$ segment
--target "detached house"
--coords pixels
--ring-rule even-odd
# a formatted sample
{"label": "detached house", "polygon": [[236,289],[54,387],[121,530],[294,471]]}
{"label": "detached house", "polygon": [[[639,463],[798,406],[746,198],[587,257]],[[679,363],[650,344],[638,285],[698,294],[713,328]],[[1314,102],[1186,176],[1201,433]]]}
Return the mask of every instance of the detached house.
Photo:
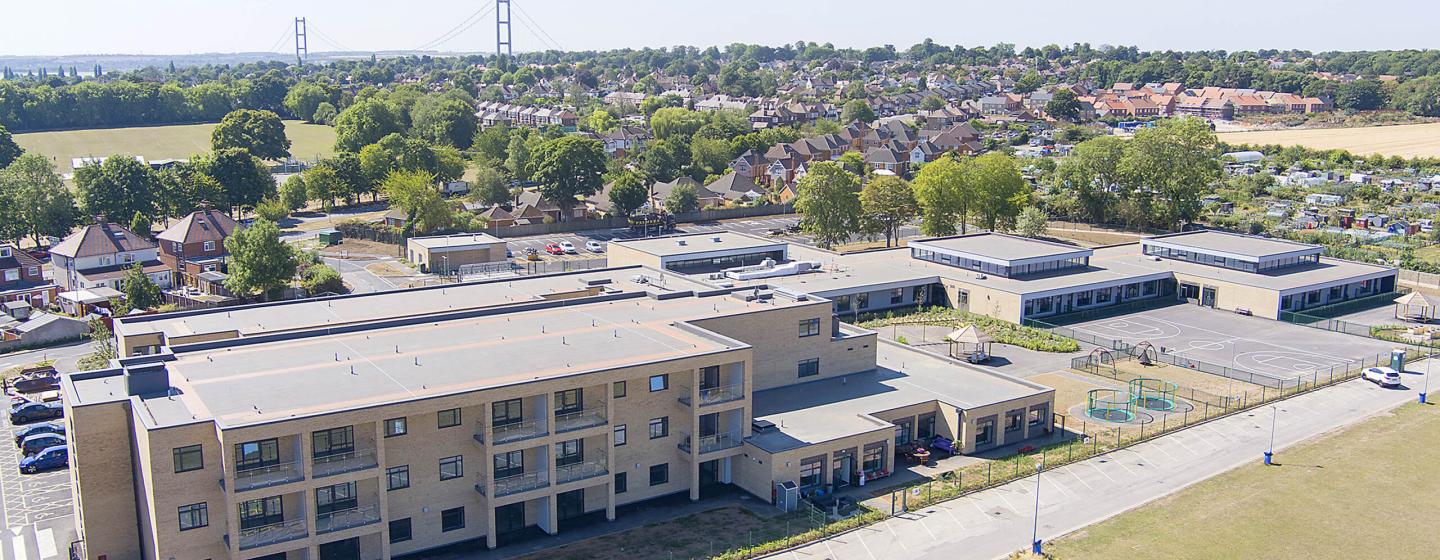
{"label": "detached house", "polygon": [[229,255],[223,242],[239,228],[238,222],[219,210],[205,208],[191,213],[158,235],[160,260],[172,270],[175,284],[184,286],[201,288],[210,293],[215,280],[223,280]]}
{"label": "detached house", "polygon": [[124,273],[136,263],[141,264],[146,275],[163,290],[172,287],[172,270],[158,259],[158,245],[122,226],[104,221],[89,225],[74,233],[51,249],[54,281],[63,290],[70,291],[101,287],[122,289]]}
{"label": "detached house", "polygon": [[44,279],[42,266],[40,262],[14,245],[0,243],[0,303],[13,302],[24,302],[35,308],[43,308],[56,299],[57,291],[55,284]]}

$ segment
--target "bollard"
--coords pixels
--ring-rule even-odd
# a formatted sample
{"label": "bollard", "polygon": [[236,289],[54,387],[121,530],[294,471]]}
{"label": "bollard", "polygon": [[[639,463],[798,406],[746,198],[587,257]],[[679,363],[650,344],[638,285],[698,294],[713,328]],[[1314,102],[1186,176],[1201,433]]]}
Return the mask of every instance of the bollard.
{"label": "bollard", "polygon": [[1264,454],[1264,464],[1267,466],[1272,466],[1272,461],[1273,453],[1270,451],[1265,451]]}
{"label": "bollard", "polygon": [[1426,399],[1427,395],[1425,392],[1421,392],[1420,394],[1419,392],[1419,403],[1422,404],[1426,404],[1427,400]]}

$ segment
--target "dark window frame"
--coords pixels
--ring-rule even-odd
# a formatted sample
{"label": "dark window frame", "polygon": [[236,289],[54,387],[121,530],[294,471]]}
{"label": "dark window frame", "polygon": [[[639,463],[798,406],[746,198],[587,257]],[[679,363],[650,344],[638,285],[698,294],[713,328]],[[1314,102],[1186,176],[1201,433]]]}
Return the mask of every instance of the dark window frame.
{"label": "dark window frame", "polygon": [[627,386],[626,381],[618,381],[612,383],[612,398],[616,399],[625,397],[627,393]]}
{"label": "dark window frame", "polygon": [[[183,505],[178,507],[177,511],[179,522],[179,531],[186,531],[208,527],[208,502],[200,502],[196,503]],[[187,527],[187,518],[191,520]]]}
{"label": "dark window frame", "polygon": [[[312,431],[312,458],[322,458],[354,452],[355,442],[353,426],[344,426],[342,427]],[[322,439],[324,448],[322,451]]]}
{"label": "dark window frame", "polygon": [[[461,425],[463,418],[460,407],[442,410],[437,412],[437,429],[444,429]],[[451,423],[446,423],[446,415],[451,413],[452,417]]]}
{"label": "dark window frame", "polygon": [[[465,509],[463,505],[459,507],[442,510],[441,515],[441,528],[442,532],[449,532],[464,529],[466,524],[465,519]],[[450,516],[458,515],[458,524],[456,524],[456,520]]]}
{"label": "dark window frame", "polygon": [[[401,417],[384,420],[384,437],[388,438],[402,436],[408,434],[408,417]],[[398,425],[398,430],[394,428]]]}
{"label": "dark window frame", "polygon": [[[669,483],[669,463],[664,463],[656,465],[651,465],[649,472],[649,486],[657,486]],[[657,472],[661,475],[657,481]]]}
{"label": "dark window frame", "polygon": [[[464,454],[459,455],[444,457],[439,460],[439,480],[443,481],[455,479],[464,477],[464,471],[463,464]],[[446,469],[447,465],[452,465],[457,468],[452,472],[447,474]]]}
{"label": "dark window frame", "polygon": [[[175,471],[175,474],[194,471],[204,469],[203,446],[199,444],[188,446],[180,447],[172,449]],[[199,461],[193,466],[186,465],[186,457],[193,457]]]}
{"label": "dark window frame", "polygon": [[[410,483],[409,469],[407,464],[386,468],[386,477],[387,491],[392,491],[409,488],[411,484]],[[396,484],[397,479],[403,480],[400,484]]]}
{"label": "dark window frame", "polygon": [[[649,377],[649,386],[650,392],[657,392],[667,390],[669,389],[669,374],[660,374],[658,375],[654,375]],[[660,387],[656,389],[656,381],[660,380]]]}
{"label": "dark window frame", "polygon": [[620,494],[625,493],[628,489],[628,473],[624,472],[619,472],[614,474],[614,482],[615,494]]}
{"label": "dark window frame", "polygon": [[818,318],[800,319],[798,329],[800,339],[801,338],[816,336],[820,334],[820,319]]}
{"label": "dark window frame", "polygon": [[[669,430],[668,415],[650,419],[648,426],[648,435],[651,440],[664,438],[669,436]],[[657,435],[656,426],[659,425],[659,432]]]}
{"label": "dark window frame", "polygon": [[806,377],[816,376],[820,374],[819,362],[819,358],[811,358],[797,362],[797,377],[803,378]]}
{"label": "dark window frame", "polygon": [[[413,530],[411,518],[406,518],[393,520],[389,521],[389,541],[391,544],[408,541],[413,538]],[[396,529],[402,527],[404,529]]]}

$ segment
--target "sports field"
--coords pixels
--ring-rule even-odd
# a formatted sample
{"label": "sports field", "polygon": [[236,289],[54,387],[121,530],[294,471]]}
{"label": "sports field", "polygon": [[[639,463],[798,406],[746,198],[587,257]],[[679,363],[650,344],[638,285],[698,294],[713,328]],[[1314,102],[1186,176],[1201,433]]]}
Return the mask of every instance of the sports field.
{"label": "sports field", "polygon": [[[101,157],[120,154],[144,156],[148,160],[175,158],[187,158],[193,155],[209,151],[211,132],[216,124],[204,124],[60,131],[18,134],[14,135],[15,141],[28,152],[44,154],[53,158],[57,168],[63,174],[71,173],[71,158],[94,156]],[[309,160],[332,155],[335,133],[333,127],[286,120],[286,135],[292,141],[291,154],[298,159]]]}
{"label": "sports field", "polygon": [[1277,453],[1278,467],[1264,467],[1258,461],[1050,543],[1048,551],[1061,560],[1156,558],[1187,560],[1245,558],[1313,560],[1380,558],[1397,560],[1435,558],[1440,546],[1440,535],[1428,520],[1440,519],[1440,479],[1433,466],[1440,460],[1440,409],[1411,403],[1397,411]]}
{"label": "sports field", "polygon": [[1345,128],[1278,130],[1221,133],[1217,135],[1220,141],[1232,144],[1262,145],[1267,144],[1300,145],[1315,149],[1343,149],[1360,155],[1379,154],[1387,156],[1418,157],[1440,157],[1440,123]]}

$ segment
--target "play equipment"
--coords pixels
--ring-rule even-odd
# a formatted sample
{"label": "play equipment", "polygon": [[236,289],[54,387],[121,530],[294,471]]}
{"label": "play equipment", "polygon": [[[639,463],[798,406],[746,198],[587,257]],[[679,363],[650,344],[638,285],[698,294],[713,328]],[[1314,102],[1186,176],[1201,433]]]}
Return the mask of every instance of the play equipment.
{"label": "play equipment", "polygon": [[1123,423],[1132,421],[1135,417],[1135,405],[1128,393],[1115,389],[1093,389],[1088,391],[1087,396],[1086,414],[1090,417],[1099,420]]}
{"label": "play equipment", "polygon": [[1089,359],[1089,363],[1095,367],[1097,372],[1104,366],[1108,364],[1112,374],[1118,373],[1113,353],[1109,349],[1102,347],[1096,347],[1090,354]]}
{"label": "play equipment", "polygon": [[1129,352],[1139,363],[1146,366],[1153,365],[1158,359],[1158,351],[1147,341],[1143,341],[1130,348]]}
{"label": "play equipment", "polygon": [[1142,377],[1130,380],[1127,387],[1130,400],[1135,406],[1149,410],[1162,411],[1169,411],[1176,408],[1176,393],[1179,387],[1174,383],[1159,379]]}

